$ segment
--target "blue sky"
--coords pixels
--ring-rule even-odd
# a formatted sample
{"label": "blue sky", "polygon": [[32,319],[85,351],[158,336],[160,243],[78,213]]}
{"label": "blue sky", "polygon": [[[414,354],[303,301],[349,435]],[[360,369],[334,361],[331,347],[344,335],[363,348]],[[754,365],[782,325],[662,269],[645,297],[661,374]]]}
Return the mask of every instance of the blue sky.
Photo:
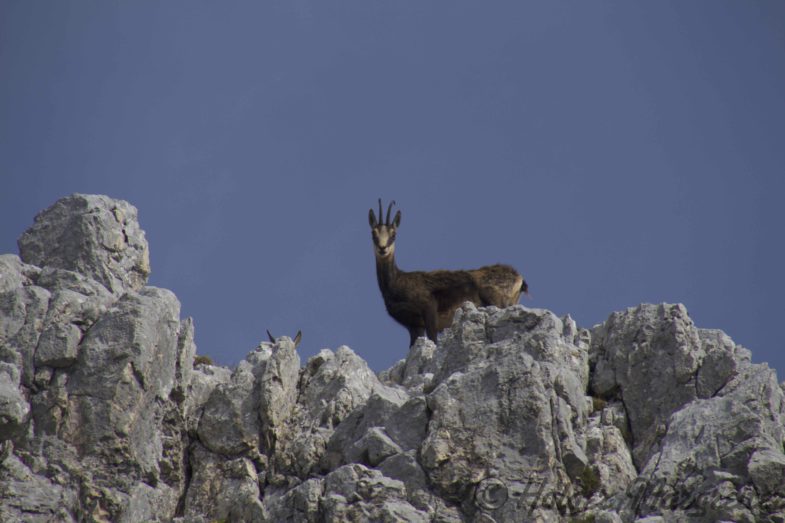
{"label": "blue sky", "polygon": [[303,332],[302,355],[347,344],[379,371],[406,355],[409,335],[385,313],[376,281],[367,212],[379,198],[396,200],[403,214],[395,255],[402,269],[471,268],[497,262],[511,263],[525,275],[534,298],[523,304],[569,315],[588,328],[615,311],[644,302],[684,302],[698,326],[722,329],[785,377],[785,343],[779,331],[783,317],[785,184],[785,2],[704,0],[685,2],[306,2],[50,2],[5,0],[0,7],[0,253],[17,253],[16,241],[38,211],[73,192],[108,194],[136,205],[151,248],[151,284],[172,289],[196,324],[197,350],[224,364],[234,364],[267,335]]}

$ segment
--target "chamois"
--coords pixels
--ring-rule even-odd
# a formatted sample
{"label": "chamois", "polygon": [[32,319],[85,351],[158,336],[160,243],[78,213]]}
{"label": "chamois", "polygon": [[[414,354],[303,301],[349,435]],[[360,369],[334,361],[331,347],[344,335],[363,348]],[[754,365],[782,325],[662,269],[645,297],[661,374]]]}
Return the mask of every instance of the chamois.
{"label": "chamois", "polygon": [[391,223],[390,215],[394,200],[388,205],[385,223],[382,223],[382,202],[379,198],[379,220],[375,215],[373,209],[369,209],[369,223],[371,228],[375,255],[377,279],[388,314],[410,332],[410,348],[418,337],[425,335],[435,343],[437,339],[437,333],[451,324],[456,309],[465,301],[470,301],[479,306],[507,307],[517,303],[521,293],[527,293],[528,287],[522,276],[511,266],[499,264],[482,267],[478,269],[450,271],[446,270],[404,272],[397,267],[394,258],[396,232],[401,220],[401,210],[397,211]]}
{"label": "chamois", "polygon": [[[293,340],[292,340],[296,349],[302,338],[302,334],[300,330],[298,330],[298,331]],[[276,344],[276,338],[271,334],[269,330],[266,330],[269,339],[272,344]]]}

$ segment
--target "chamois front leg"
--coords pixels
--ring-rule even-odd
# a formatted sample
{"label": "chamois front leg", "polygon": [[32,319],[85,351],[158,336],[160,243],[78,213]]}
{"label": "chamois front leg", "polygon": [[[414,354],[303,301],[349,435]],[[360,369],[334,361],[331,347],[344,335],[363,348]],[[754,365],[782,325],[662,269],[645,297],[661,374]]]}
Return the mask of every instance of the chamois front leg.
{"label": "chamois front leg", "polygon": [[425,328],[428,338],[436,344],[438,331],[437,324],[438,318],[437,305],[434,299],[434,301],[426,306],[425,313]]}
{"label": "chamois front leg", "polygon": [[408,329],[410,336],[410,348],[413,347],[418,337],[421,337],[424,333],[424,329],[420,328],[415,328],[413,327]]}

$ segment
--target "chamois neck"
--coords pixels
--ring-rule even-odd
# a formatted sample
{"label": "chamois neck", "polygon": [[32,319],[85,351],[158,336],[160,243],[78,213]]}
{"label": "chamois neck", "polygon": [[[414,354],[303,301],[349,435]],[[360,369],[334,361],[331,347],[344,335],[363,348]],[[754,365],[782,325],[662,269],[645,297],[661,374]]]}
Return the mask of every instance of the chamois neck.
{"label": "chamois neck", "polygon": [[401,271],[395,265],[394,254],[384,258],[376,256],[376,266],[377,278],[380,289],[384,294],[385,288],[387,290]]}

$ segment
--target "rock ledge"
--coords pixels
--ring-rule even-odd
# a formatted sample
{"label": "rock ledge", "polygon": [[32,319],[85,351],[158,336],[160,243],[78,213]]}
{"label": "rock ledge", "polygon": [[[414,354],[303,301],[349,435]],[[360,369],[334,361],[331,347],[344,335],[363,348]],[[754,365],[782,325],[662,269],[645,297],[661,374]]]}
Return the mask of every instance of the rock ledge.
{"label": "rock ledge", "polygon": [[656,522],[661,521],[785,521],[785,390],[769,367],[750,363],[750,354],[720,331],[696,328],[683,305],[641,305],[614,314],[590,331],[546,310],[521,307],[479,309],[465,303],[437,346],[422,338],[397,365],[377,375],[348,347],[322,351],[303,364],[289,337],[259,344],[235,369],[193,364],[195,352],[193,322],[180,318],[180,303],[170,291],[146,286],[149,269],[147,244],[133,205],[103,196],[72,195],[42,212],[19,240],[20,256],[0,255],[0,521],[311,521],[407,521],[411,522],[534,521]]}

